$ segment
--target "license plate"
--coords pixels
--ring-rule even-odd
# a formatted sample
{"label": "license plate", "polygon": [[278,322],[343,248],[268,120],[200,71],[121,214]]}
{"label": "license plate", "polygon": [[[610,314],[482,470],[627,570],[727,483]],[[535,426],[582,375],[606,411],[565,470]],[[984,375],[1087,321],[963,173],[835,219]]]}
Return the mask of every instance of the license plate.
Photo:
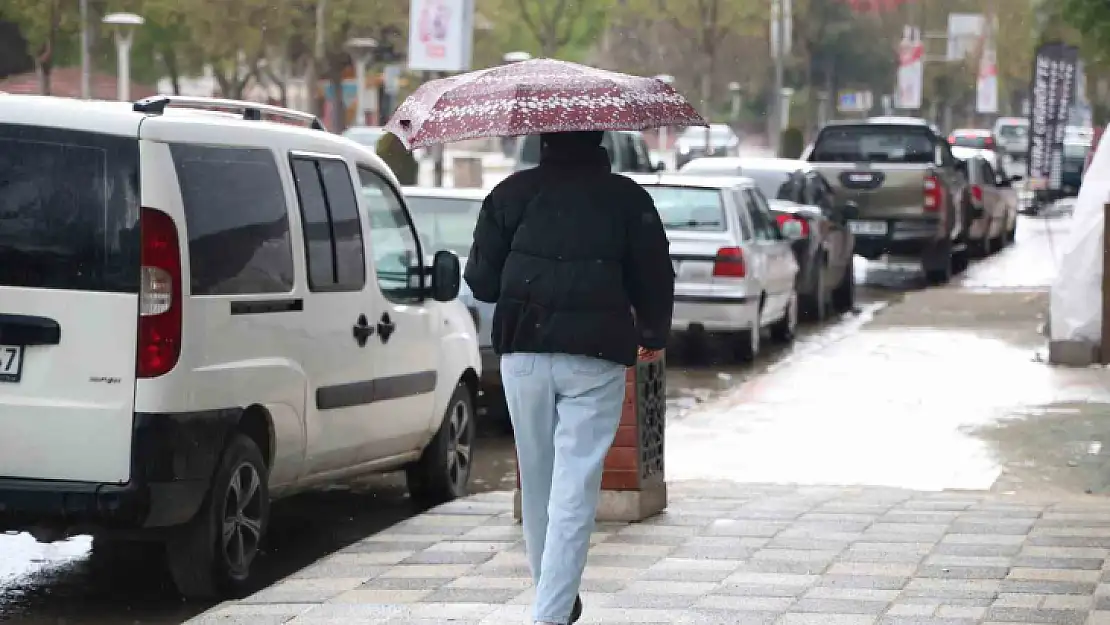
{"label": "license plate", "polygon": [[0,345],[0,382],[19,382],[21,377],[23,361],[23,346]]}
{"label": "license plate", "polygon": [[849,224],[850,231],[854,234],[865,235],[883,235],[887,234],[887,223],[882,221],[851,221]]}

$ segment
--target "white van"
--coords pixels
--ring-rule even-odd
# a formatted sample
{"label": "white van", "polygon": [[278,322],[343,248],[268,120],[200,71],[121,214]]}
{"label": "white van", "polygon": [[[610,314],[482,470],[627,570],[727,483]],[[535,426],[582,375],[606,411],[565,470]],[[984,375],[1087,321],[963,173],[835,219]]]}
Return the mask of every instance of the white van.
{"label": "white van", "polygon": [[186,597],[208,597],[241,591],[266,530],[271,499],[372,472],[405,469],[413,496],[442,502],[466,493],[470,470],[480,362],[473,321],[456,297],[460,284],[459,260],[443,251],[428,265],[393,173],[371,150],[327,132],[308,115],[252,103],[158,96],[134,103],[87,102],[49,97],[7,96],[0,100],[0,531],[27,531],[43,542],[85,532],[105,540],[164,541],[175,582]]}

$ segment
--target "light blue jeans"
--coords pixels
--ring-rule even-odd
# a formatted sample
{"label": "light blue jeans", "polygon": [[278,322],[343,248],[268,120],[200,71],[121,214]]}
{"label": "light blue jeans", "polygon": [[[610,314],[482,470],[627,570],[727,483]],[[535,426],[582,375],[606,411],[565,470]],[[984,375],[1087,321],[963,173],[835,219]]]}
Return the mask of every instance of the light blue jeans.
{"label": "light blue jeans", "polygon": [[521,480],[523,526],[529,564],[536,587],[534,622],[567,624],[580,585],[596,515],[604,460],[619,426],[625,392],[626,366],[596,358],[563,354],[512,353],[501,357],[501,375],[514,432]]}

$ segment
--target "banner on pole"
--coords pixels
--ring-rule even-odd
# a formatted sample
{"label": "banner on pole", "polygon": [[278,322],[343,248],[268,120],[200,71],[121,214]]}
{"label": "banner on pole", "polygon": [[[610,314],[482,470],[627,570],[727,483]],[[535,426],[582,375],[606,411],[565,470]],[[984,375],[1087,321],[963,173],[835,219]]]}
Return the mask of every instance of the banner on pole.
{"label": "banner on pole", "polygon": [[1045,44],[1037,49],[1031,85],[1030,128],[1030,141],[1027,178],[1033,190],[1060,190],[1063,161],[1063,146],[1072,105],[1079,54],[1075,46],[1054,42]]}
{"label": "banner on pole", "polygon": [[474,22],[474,0],[411,0],[410,8],[408,59],[408,69],[412,71],[444,71],[453,72],[470,70],[472,57]]}
{"label": "banner on pole", "polygon": [[905,26],[902,39],[899,48],[899,66],[897,74],[897,90],[895,100],[895,108],[914,110],[922,108],[924,69],[924,45],[920,29],[913,27]]}

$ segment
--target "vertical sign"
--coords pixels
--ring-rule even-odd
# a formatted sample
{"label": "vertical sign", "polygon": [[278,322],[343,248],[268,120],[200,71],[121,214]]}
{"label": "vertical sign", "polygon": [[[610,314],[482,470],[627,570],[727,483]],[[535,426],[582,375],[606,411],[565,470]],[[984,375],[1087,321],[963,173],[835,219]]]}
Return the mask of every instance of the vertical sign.
{"label": "vertical sign", "polygon": [[469,70],[472,58],[474,19],[474,0],[411,0],[410,5],[408,69],[412,71],[440,71],[453,72]]}
{"label": "vertical sign", "polygon": [[1061,43],[1046,43],[1037,50],[1031,86],[1030,129],[1030,142],[1027,178],[1033,190],[1060,190],[1063,160],[1063,145],[1075,87],[1078,52],[1076,47]]}
{"label": "vertical sign", "polygon": [[976,89],[976,112],[983,114],[991,114],[998,113],[999,106],[997,52],[994,35],[996,31],[987,21],[988,27],[983,34],[979,64],[979,68]]}
{"label": "vertical sign", "polygon": [[920,29],[908,26],[904,28],[903,37],[899,47],[899,66],[897,76],[897,89],[895,101],[896,108],[916,110],[921,108],[924,72],[924,42],[922,41]]}

